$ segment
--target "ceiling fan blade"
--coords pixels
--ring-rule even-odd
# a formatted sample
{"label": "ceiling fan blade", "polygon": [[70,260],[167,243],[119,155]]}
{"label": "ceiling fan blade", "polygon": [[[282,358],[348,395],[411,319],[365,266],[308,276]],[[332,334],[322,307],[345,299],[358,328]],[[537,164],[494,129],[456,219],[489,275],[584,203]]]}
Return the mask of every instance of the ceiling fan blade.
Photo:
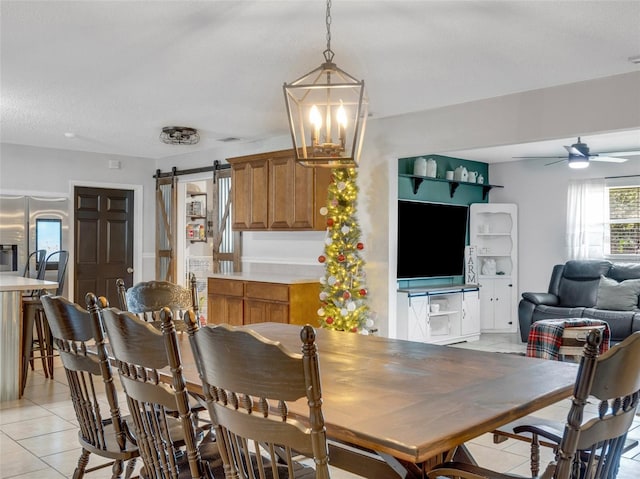
{"label": "ceiling fan blade", "polygon": [[576,148],[572,146],[563,145],[570,155],[575,156],[585,157],[585,154]]}
{"label": "ceiling fan blade", "polygon": [[622,163],[628,161],[628,159],[627,158],[615,157],[598,155],[596,156],[590,156],[589,160],[594,161],[605,162]]}
{"label": "ceiling fan blade", "polygon": [[640,150],[629,150],[625,151],[605,152],[600,152],[599,155],[602,155],[612,157],[620,157],[631,156],[640,155]]}
{"label": "ceiling fan blade", "polygon": [[518,159],[567,159],[567,157],[565,156],[515,156],[511,158]]}
{"label": "ceiling fan blade", "polygon": [[562,162],[562,161],[566,161],[566,158],[563,157],[563,159],[553,162],[545,164],[545,166],[547,166]]}

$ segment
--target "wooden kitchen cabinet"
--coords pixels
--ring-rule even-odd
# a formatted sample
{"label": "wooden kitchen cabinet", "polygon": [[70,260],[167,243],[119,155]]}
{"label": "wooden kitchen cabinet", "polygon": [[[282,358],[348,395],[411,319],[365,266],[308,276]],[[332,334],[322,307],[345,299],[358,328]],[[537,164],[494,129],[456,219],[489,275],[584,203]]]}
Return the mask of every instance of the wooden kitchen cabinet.
{"label": "wooden kitchen cabinet", "polygon": [[242,282],[220,280],[208,278],[208,323],[226,323],[237,326],[243,324],[243,309],[244,287]]}
{"label": "wooden kitchen cabinet", "polygon": [[299,280],[287,282],[274,282],[263,279],[251,280],[243,276],[235,278],[208,278],[208,322],[216,324],[221,323],[226,323],[234,325],[244,325],[265,322],[274,322],[318,326],[317,311],[320,306],[319,296],[320,286],[318,281]]}
{"label": "wooden kitchen cabinet", "polygon": [[237,230],[264,230],[268,228],[268,211],[267,206],[268,184],[268,162],[266,158],[258,158],[253,160],[233,162],[229,159],[232,166],[232,198],[233,218],[232,229]]}
{"label": "wooden kitchen cabinet", "polygon": [[233,229],[238,231],[293,230],[325,230],[327,221],[319,212],[320,208],[326,205],[328,187],[330,179],[330,169],[322,168],[309,168],[297,164],[292,149],[226,159],[232,167],[232,187]]}

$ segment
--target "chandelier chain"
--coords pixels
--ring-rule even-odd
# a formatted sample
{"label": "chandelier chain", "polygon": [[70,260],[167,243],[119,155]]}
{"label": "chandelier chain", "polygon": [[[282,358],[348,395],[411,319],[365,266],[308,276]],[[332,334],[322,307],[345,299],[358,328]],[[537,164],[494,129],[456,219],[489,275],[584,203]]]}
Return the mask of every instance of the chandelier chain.
{"label": "chandelier chain", "polygon": [[326,61],[331,63],[333,58],[334,53],[331,49],[331,31],[330,29],[332,20],[331,13],[331,0],[327,0],[326,11],[326,26],[327,34],[326,32],[327,48],[323,53]]}

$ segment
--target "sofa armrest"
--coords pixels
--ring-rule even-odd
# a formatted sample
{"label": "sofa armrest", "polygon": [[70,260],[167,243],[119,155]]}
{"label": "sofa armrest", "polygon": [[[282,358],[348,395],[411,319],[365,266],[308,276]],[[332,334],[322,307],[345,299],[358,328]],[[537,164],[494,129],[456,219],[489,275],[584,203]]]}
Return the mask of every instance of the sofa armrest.
{"label": "sofa armrest", "polygon": [[536,305],[544,305],[555,306],[559,305],[559,298],[555,294],[547,293],[540,293],[524,292],[522,294],[522,298]]}
{"label": "sofa armrest", "polygon": [[555,294],[547,293],[538,293],[526,292],[522,294],[522,298],[519,303],[518,308],[519,329],[522,342],[527,342],[530,329],[533,322],[533,315],[535,310],[538,305],[542,305],[557,306],[559,303],[559,299]]}

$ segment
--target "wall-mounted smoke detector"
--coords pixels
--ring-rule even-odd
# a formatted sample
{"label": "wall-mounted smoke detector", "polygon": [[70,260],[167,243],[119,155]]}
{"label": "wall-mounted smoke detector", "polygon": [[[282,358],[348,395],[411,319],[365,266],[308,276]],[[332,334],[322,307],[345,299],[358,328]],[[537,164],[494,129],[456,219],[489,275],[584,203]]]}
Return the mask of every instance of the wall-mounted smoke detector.
{"label": "wall-mounted smoke detector", "polygon": [[179,126],[168,126],[163,128],[159,138],[166,144],[180,145],[178,144],[194,145],[198,143],[200,139],[200,136],[195,128]]}

